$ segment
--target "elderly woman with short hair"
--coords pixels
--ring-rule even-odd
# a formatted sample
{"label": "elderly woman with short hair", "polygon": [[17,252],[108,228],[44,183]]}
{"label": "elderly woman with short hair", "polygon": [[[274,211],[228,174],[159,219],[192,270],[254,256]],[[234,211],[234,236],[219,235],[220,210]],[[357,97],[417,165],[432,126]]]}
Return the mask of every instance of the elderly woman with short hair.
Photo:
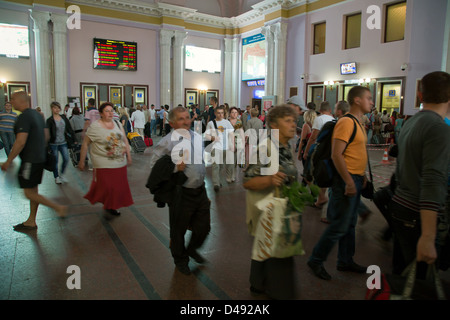
{"label": "elderly woman with short hair", "polygon": [[[293,138],[296,134],[297,114],[294,109],[289,106],[284,105],[271,108],[267,116],[267,123],[271,130],[271,137],[267,140],[268,156],[273,159],[273,156],[278,156],[279,167],[276,173],[271,175],[262,175],[262,169],[271,167],[273,161],[269,162],[263,161],[259,158],[256,164],[250,164],[245,173],[244,183],[244,187],[247,191],[246,199],[247,203],[247,223],[250,235],[254,235],[256,230],[257,224],[262,211],[256,207],[256,203],[275,190],[275,188],[296,181],[298,175],[289,140]],[[251,286],[250,289],[253,294],[260,294],[265,293],[275,299],[290,299],[294,298],[294,277],[293,279],[294,261],[292,256],[287,258],[270,258],[264,261],[251,260],[250,281]],[[278,139],[279,148],[277,149],[274,143],[275,139]],[[261,140],[257,149],[262,149],[264,145]]]}

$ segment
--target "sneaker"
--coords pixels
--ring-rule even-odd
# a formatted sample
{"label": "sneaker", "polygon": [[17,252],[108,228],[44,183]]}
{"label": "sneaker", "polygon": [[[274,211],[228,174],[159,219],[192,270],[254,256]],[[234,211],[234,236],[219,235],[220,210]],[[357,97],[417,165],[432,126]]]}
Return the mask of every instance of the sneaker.
{"label": "sneaker", "polygon": [[60,175],[59,177],[61,182],[63,183],[67,183],[69,181],[64,177],[66,176]]}
{"label": "sneaker", "polygon": [[55,178],[55,183],[58,184],[62,184],[63,183],[60,177],[59,176]]}
{"label": "sneaker", "polygon": [[215,185],[214,187],[214,191],[217,192],[219,191],[220,187],[219,185]]}

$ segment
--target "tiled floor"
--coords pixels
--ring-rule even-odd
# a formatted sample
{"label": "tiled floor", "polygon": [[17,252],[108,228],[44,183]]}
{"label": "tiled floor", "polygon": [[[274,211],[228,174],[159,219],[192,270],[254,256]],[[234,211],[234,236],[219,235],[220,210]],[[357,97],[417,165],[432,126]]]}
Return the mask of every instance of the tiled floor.
{"label": "tiled floor", "polygon": [[[121,217],[110,218],[103,213],[101,204],[93,205],[83,198],[90,184],[92,171],[80,172],[70,166],[67,176],[71,183],[60,186],[55,184],[51,172],[45,172],[43,182],[39,187],[40,193],[58,202],[70,204],[70,214],[64,219],[57,218],[51,209],[41,206],[38,212],[38,231],[23,233],[13,231],[12,226],[25,220],[28,216],[29,205],[16,181],[16,173],[20,159],[16,160],[14,168],[6,173],[0,172],[0,299],[165,299],[240,300],[255,299],[249,292],[249,274],[252,239],[248,234],[245,222],[245,191],[242,186],[242,172],[235,183],[224,186],[218,194],[213,191],[210,180],[210,169],[208,167],[207,190],[212,202],[211,213],[211,231],[201,251],[210,263],[202,266],[191,263],[192,275],[186,276],[175,270],[169,249],[168,208],[157,208],[145,184],[150,170],[148,163],[153,148],[148,148],[144,154],[133,154],[133,163],[128,169],[128,176],[135,204],[130,207],[121,209]],[[333,250],[325,266],[333,278],[330,282],[317,279],[306,266],[307,257],[326,226],[320,221],[321,211],[308,207],[304,213],[303,241],[306,255],[295,258],[297,298],[320,300],[353,300],[364,299],[368,274],[351,274],[337,271],[335,267],[337,249]],[[378,265],[383,272],[390,272],[391,244],[383,242],[379,237],[386,224],[381,215],[372,203],[364,200],[374,212],[364,224],[359,223],[357,230],[357,244],[355,261],[364,265]],[[383,150],[370,152],[377,186],[386,185],[394,166],[381,164],[383,154]],[[81,289],[68,289],[67,282],[71,274],[66,271],[71,264],[80,267]],[[4,151],[0,151],[0,163],[5,160]],[[450,277],[448,272],[442,275],[447,282]]]}

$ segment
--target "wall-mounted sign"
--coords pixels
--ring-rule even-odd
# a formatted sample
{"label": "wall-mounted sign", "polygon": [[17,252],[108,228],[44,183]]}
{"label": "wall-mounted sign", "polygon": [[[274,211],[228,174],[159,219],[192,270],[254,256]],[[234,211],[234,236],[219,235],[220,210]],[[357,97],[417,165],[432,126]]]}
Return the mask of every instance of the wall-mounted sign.
{"label": "wall-mounted sign", "polygon": [[265,80],[263,79],[261,80],[257,80],[247,81],[247,86],[251,87],[256,86],[264,86],[265,84]]}

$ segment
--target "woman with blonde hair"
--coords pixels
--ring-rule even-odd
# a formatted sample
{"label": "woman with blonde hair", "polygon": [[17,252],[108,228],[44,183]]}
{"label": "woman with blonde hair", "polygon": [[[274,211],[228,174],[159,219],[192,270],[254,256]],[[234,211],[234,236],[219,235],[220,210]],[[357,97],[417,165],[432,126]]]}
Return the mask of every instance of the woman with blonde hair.
{"label": "woman with blonde hair", "polygon": [[124,128],[125,134],[128,134],[128,127],[127,125],[129,120],[129,116],[128,113],[127,108],[119,108],[119,120]]}
{"label": "woman with blonde hair", "polygon": [[301,141],[299,147],[298,155],[298,159],[302,161],[303,167],[305,167],[305,164],[306,160],[304,160],[303,156],[304,152],[308,152],[305,149],[312,132],[312,128],[314,121],[317,116],[317,113],[313,110],[308,110],[303,114],[304,122],[301,134]]}

